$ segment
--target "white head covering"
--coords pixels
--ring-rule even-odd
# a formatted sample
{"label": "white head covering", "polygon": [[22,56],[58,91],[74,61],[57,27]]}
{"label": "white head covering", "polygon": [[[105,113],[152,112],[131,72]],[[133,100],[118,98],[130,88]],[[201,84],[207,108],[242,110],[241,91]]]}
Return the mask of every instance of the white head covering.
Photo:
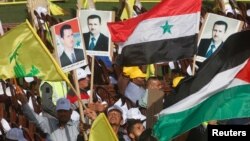
{"label": "white head covering", "polygon": [[82,68],[78,68],[76,71],[77,75],[77,79],[79,80],[87,77],[87,75],[86,70],[85,72]]}

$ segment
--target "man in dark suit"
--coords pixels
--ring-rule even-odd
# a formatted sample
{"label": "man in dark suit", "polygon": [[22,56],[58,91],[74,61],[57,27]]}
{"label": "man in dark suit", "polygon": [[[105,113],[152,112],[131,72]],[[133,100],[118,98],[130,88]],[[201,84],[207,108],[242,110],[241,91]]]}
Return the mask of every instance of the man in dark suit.
{"label": "man in dark suit", "polygon": [[87,20],[89,31],[89,32],[83,34],[85,45],[87,50],[102,51],[108,51],[109,43],[109,38],[100,32],[101,28],[101,17],[97,15],[92,15],[88,16]]}
{"label": "man in dark suit", "polygon": [[197,55],[200,56],[207,58],[211,56],[217,49],[223,46],[223,38],[227,30],[228,26],[226,22],[222,21],[216,21],[213,26],[212,33],[212,38],[208,39],[201,39],[200,43],[199,44],[198,51]]}
{"label": "man in dark suit", "polygon": [[69,24],[65,24],[61,27],[60,32],[60,36],[62,39],[62,45],[63,43],[64,50],[60,57],[61,66],[64,67],[68,65],[70,65],[79,61],[85,60],[84,59],[83,49],[80,49],[74,48],[74,40],[72,28]]}

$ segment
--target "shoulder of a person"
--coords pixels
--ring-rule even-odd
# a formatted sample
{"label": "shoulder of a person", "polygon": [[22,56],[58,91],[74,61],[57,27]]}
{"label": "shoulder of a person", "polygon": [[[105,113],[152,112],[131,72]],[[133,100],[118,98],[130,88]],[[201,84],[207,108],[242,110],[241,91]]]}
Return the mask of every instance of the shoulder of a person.
{"label": "shoulder of a person", "polygon": [[90,32],[86,32],[82,34],[85,35],[85,36],[90,34]]}
{"label": "shoulder of a person", "polygon": [[212,38],[202,38],[201,41],[207,41],[212,40]]}
{"label": "shoulder of a person", "polygon": [[75,51],[81,51],[83,49],[79,48],[74,48]]}
{"label": "shoulder of a person", "polygon": [[100,33],[100,36],[104,37],[108,39],[108,37],[102,33]]}

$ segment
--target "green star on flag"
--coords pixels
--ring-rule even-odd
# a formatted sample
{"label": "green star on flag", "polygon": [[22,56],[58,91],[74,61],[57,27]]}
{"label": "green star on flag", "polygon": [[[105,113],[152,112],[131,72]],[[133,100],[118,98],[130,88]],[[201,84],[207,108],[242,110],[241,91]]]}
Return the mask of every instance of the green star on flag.
{"label": "green star on flag", "polygon": [[167,32],[171,34],[171,29],[173,26],[174,25],[169,25],[168,21],[166,21],[165,25],[161,26],[161,27],[163,30],[163,34],[165,34]]}

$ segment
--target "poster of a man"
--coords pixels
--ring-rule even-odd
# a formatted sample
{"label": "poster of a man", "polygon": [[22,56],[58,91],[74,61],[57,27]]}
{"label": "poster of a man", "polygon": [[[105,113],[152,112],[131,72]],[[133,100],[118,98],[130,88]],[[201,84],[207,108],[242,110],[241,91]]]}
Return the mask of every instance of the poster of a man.
{"label": "poster of a man", "polygon": [[101,17],[98,15],[89,15],[87,19],[88,29],[89,27],[89,32],[83,34],[85,45],[87,50],[102,51],[108,51],[108,48],[109,38],[102,33],[100,32],[101,28]]}
{"label": "poster of a man", "polygon": [[212,30],[212,36],[211,38],[207,38],[201,39],[199,46],[200,46],[199,50],[198,51],[198,55],[203,56],[207,58],[211,56],[214,51],[215,53],[215,50],[223,45],[223,38],[226,33],[228,26],[226,22],[221,20],[214,22],[214,24]]}
{"label": "poster of a man", "polygon": [[206,15],[205,23],[203,24],[200,36],[198,45],[197,60],[198,62],[202,62],[208,58],[220,48],[223,47],[223,44],[226,39],[232,34],[240,31],[242,28],[243,23],[241,21],[223,16],[210,13]]}
{"label": "poster of a man", "polygon": [[107,25],[107,22],[109,22],[113,21],[112,16],[112,12],[110,11],[87,10],[80,10],[79,13],[80,17],[80,21],[83,34],[84,41],[86,49],[88,55],[108,56],[110,56],[111,48],[111,40]]}
{"label": "poster of a man", "polygon": [[82,38],[79,25],[79,22],[77,18],[74,18],[74,19],[58,24],[54,26],[54,33],[55,41],[54,41],[57,47],[56,50],[59,62],[60,62],[62,69],[66,72],[80,67],[87,64],[86,63],[85,50],[84,50]]}

